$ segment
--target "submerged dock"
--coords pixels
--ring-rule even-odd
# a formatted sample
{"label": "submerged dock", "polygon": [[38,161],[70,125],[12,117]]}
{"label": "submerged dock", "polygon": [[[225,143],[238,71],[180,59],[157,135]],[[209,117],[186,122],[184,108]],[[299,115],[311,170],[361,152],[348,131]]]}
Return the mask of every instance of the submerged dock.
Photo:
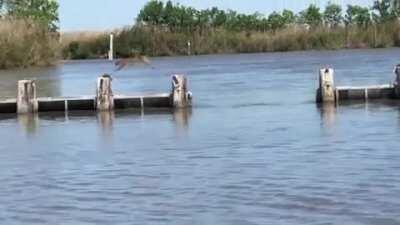
{"label": "submerged dock", "polygon": [[111,111],[115,109],[125,109],[162,108],[185,108],[191,106],[192,99],[192,95],[187,88],[187,79],[182,75],[176,75],[172,76],[172,87],[170,93],[166,93],[145,95],[114,95],[112,88],[112,78],[108,75],[104,75],[98,78],[97,83],[96,95],[90,96],[66,97],[48,97],[40,98],[36,97],[36,84],[34,80],[22,80],[18,81],[17,98],[0,101],[0,113],[12,113],[25,114],[41,112],[83,111]]}
{"label": "submerged dock", "polygon": [[319,86],[317,90],[316,99],[317,103],[340,103],[340,102],[353,100],[360,101],[364,101],[382,99],[400,99],[400,65],[397,65],[394,71],[396,76],[395,82],[390,84],[377,85],[369,86],[335,86],[334,77],[334,70],[331,68],[324,68],[320,70],[319,77]]}

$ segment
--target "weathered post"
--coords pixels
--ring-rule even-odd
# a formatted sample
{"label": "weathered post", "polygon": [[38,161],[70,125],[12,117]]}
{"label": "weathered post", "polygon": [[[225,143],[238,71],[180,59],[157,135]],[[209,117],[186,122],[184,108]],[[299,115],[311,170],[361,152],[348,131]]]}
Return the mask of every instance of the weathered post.
{"label": "weathered post", "polygon": [[335,102],[335,98],[334,77],[334,70],[330,68],[324,68],[320,70],[319,77],[319,87],[317,91],[317,102],[322,103]]}
{"label": "weathered post", "polygon": [[189,91],[188,93],[187,84],[187,80],[185,76],[181,75],[174,75],[172,78],[172,94],[171,92],[172,103],[173,107],[178,108],[182,108],[186,107],[191,106],[192,95]]}
{"label": "weathered post", "polygon": [[114,98],[111,85],[112,79],[110,75],[106,74],[98,78],[97,83],[96,104],[96,109],[99,111],[109,111],[114,109]]}
{"label": "weathered post", "polygon": [[396,66],[394,70],[394,72],[396,76],[395,83],[394,82],[395,96],[396,98],[400,98],[400,64],[396,65]]}
{"label": "weathered post", "polygon": [[36,113],[38,110],[38,103],[36,97],[36,88],[35,81],[31,80],[19,80],[18,83],[17,104],[17,113],[21,114],[32,113]]}

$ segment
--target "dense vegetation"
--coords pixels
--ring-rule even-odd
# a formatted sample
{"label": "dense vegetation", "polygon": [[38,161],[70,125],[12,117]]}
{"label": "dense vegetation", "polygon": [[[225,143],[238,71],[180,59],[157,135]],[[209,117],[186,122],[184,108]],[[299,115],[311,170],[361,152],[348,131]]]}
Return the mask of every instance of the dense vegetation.
{"label": "dense vegetation", "polygon": [[0,0],[0,69],[16,67],[24,67],[36,65],[48,65],[54,63],[59,57],[58,53],[59,45],[58,41],[59,37],[57,32],[58,12],[58,3],[53,0]]}
{"label": "dense vegetation", "polygon": [[[231,10],[222,10],[215,7],[210,9],[200,10],[167,1],[150,0],[143,8],[139,14],[135,25],[118,31],[116,36],[116,54],[120,57],[127,57],[138,54],[143,54],[152,56],[179,55],[188,53],[188,42],[191,42],[191,53],[196,54],[281,51],[318,49],[363,48],[400,46],[400,25],[398,18],[400,14],[400,0],[376,0],[371,7],[364,7],[356,5],[348,5],[345,10],[339,5],[330,2],[323,10],[313,4],[304,10],[297,14],[289,10],[285,10],[267,15],[256,13],[248,15]],[[87,58],[102,57],[107,54],[107,34],[102,34],[93,39],[81,41],[77,40],[66,44],[63,52],[65,58]]]}
{"label": "dense vegetation", "polygon": [[[265,15],[260,13],[248,14],[239,13],[232,10],[222,10],[215,7],[209,9],[199,10],[168,1],[151,0],[141,10],[134,25],[115,32],[115,43],[117,57],[130,57],[139,55],[159,56],[188,54],[189,50],[188,42],[190,42],[190,53],[195,54],[226,53],[236,53],[322,49],[357,48],[368,48],[400,46],[400,0],[375,0],[370,8],[356,5],[347,5],[344,10],[341,6],[330,2],[322,9],[312,4],[304,10],[298,13],[286,10]],[[73,35],[69,34],[61,36],[61,45],[59,44],[58,21],[58,3],[54,0],[0,0],[0,68],[51,64],[58,56],[58,50],[62,48],[62,57],[66,59],[81,59],[106,57],[108,49],[108,33],[102,33]]]}

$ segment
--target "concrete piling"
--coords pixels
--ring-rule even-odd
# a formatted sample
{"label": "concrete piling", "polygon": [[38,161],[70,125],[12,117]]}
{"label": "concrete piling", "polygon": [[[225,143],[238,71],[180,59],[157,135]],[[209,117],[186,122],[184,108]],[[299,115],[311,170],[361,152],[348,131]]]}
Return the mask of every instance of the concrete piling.
{"label": "concrete piling", "polygon": [[96,109],[99,111],[109,111],[114,109],[114,98],[111,85],[112,79],[109,75],[106,74],[101,77],[98,78],[97,82],[96,103]]}
{"label": "concrete piling", "polygon": [[324,69],[320,70],[319,79],[319,86],[317,92],[317,103],[333,102],[338,103],[342,101],[354,100],[359,101],[365,101],[381,99],[400,99],[400,64],[395,67],[394,71],[396,78],[394,84],[390,84],[362,86],[334,86],[334,73],[333,69]]}
{"label": "concrete piling", "polygon": [[331,68],[324,68],[319,71],[319,87],[317,91],[317,102],[321,103],[334,102],[335,102],[335,97],[334,76],[334,70]]}
{"label": "concrete piling", "polygon": [[36,113],[38,110],[38,102],[36,96],[36,86],[35,81],[31,80],[22,80],[18,81],[17,102],[17,114]]}
{"label": "concrete piling", "polygon": [[171,94],[172,106],[175,108],[184,108],[190,106],[191,106],[192,94],[188,91],[187,86],[187,80],[185,76],[181,75],[174,75],[172,78],[172,90]]}
{"label": "concrete piling", "polygon": [[39,112],[56,112],[79,111],[89,111],[110,112],[116,109],[148,109],[184,108],[191,107],[192,95],[187,88],[187,79],[181,75],[175,75],[172,79],[172,91],[167,93],[155,93],[139,95],[114,95],[112,88],[112,76],[105,74],[97,79],[96,95],[71,97],[36,97],[36,86],[34,81],[28,80],[22,80],[18,82],[18,91],[17,98],[4,100],[0,100],[0,113],[14,113],[27,114]]}

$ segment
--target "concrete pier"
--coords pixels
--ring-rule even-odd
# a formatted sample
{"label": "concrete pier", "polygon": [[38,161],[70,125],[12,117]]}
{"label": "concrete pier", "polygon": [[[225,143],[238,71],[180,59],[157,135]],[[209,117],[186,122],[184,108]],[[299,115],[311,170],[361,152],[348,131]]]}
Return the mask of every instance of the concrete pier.
{"label": "concrete pier", "polygon": [[366,86],[356,87],[347,87],[345,86],[341,87],[337,87],[335,92],[336,98],[337,101],[350,100],[361,100],[365,101],[375,99],[389,99],[394,98],[394,86],[389,84],[387,85]]}
{"label": "concrete pier", "polygon": [[99,78],[98,79],[97,83],[96,100],[96,109],[99,111],[109,111],[114,109],[114,98],[111,85],[112,77],[106,74]]}
{"label": "concrete pier", "polygon": [[356,87],[352,86],[342,86],[334,87],[334,73],[333,69],[321,69],[319,77],[320,78],[319,85],[317,92],[317,103],[338,103],[342,101],[354,100],[363,101],[373,100],[380,99],[394,99],[400,97],[400,64],[395,70],[396,76],[396,80],[394,84],[390,84],[367,86],[360,86]]}
{"label": "concrete pier", "polygon": [[38,108],[38,103],[36,97],[36,88],[35,81],[31,80],[20,80],[18,83],[17,99],[16,103],[17,107],[17,113],[20,114],[33,113],[37,112]]}
{"label": "concrete pier", "polygon": [[187,107],[191,105],[192,94],[187,90],[187,79],[182,75],[174,75],[172,78],[172,92],[171,90],[172,96],[172,103],[173,107],[178,108],[182,108]]}
{"label": "concrete pier", "polygon": [[334,70],[330,68],[324,68],[319,71],[319,87],[317,91],[317,102],[335,102],[334,78]]}
{"label": "concrete pier", "polygon": [[18,94],[17,99],[11,99],[0,101],[0,113],[24,113],[47,112],[82,111],[112,111],[115,109],[124,109],[163,108],[185,108],[191,106],[192,95],[187,89],[187,79],[181,75],[172,77],[173,88],[170,93],[134,95],[114,95],[112,88],[112,78],[106,74],[97,79],[97,86],[96,95],[90,96],[68,97],[61,97],[57,98],[51,97],[36,98],[36,86],[34,81],[24,80],[18,82]]}

